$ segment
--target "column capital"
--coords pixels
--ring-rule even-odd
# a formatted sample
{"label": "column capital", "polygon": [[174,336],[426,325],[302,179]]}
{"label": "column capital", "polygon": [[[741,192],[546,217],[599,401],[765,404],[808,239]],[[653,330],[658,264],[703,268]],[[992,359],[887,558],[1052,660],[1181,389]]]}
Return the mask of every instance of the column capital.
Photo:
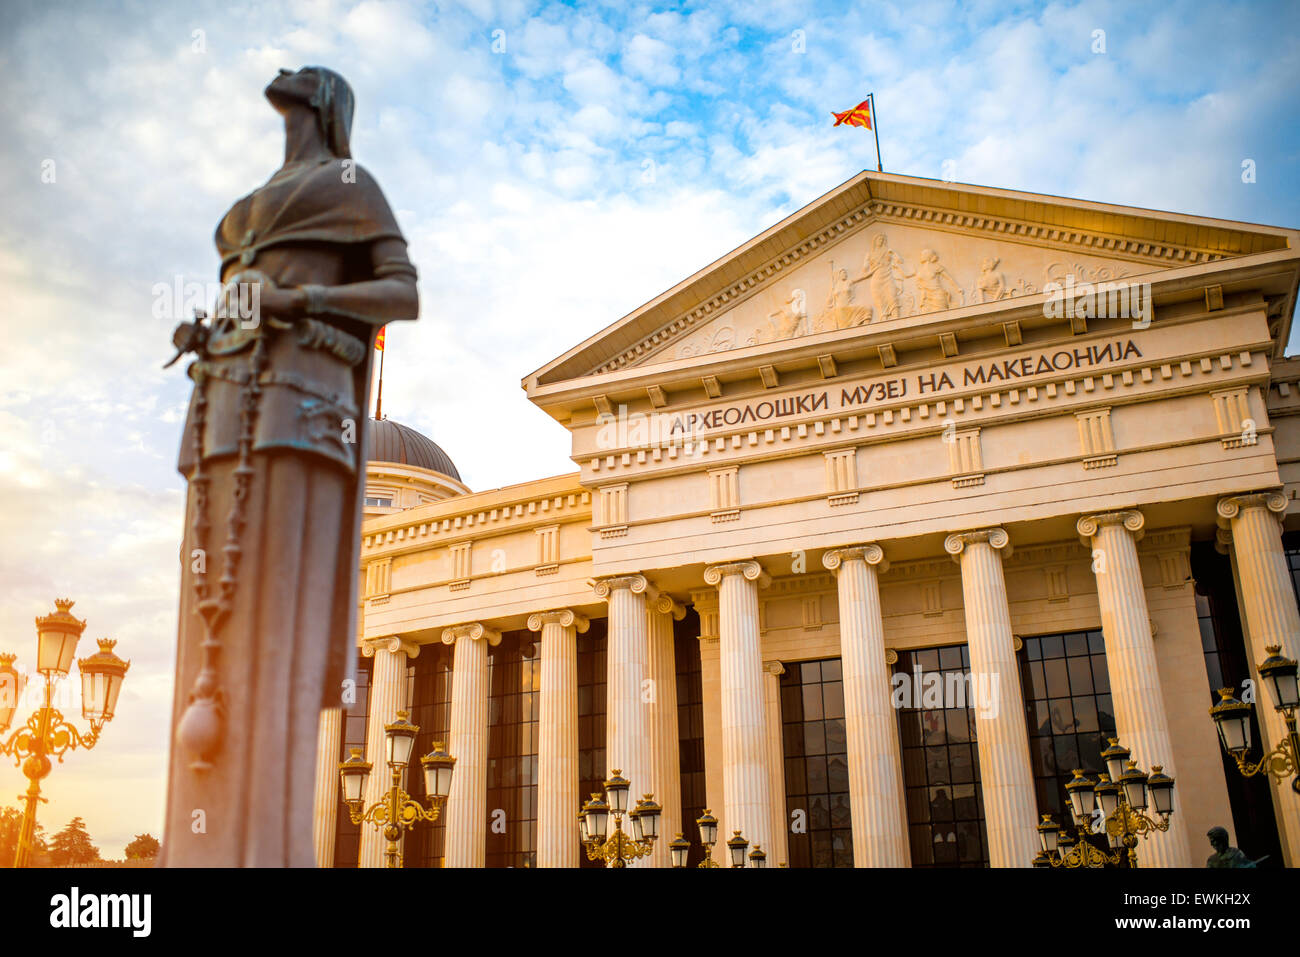
{"label": "column capital", "polygon": [[645,576],[638,573],[627,575],[618,575],[595,579],[592,584],[598,598],[607,600],[614,591],[624,588],[628,589],[634,594],[646,594],[648,599],[654,601],[658,596],[658,592]]}
{"label": "column capital", "polygon": [[1221,528],[1229,528],[1232,519],[1237,518],[1243,509],[1263,508],[1274,514],[1280,522],[1284,519],[1288,500],[1281,489],[1274,490],[1230,496],[1219,500],[1217,504],[1218,524]]}
{"label": "column capital", "polygon": [[484,639],[490,645],[495,646],[499,644],[502,638],[500,631],[487,626],[480,622],[473,622],[450,627],[443,630],[441,640],[443,644],[454,645],[458,639],[463,638],[474,640]]}
{"label": "column capital", "polygon": [[884,555],[883,549],[878,544],[870,543],[865,545],[846,546],[828,550],[823,554],[822,561],[824,567],[837,574],[844,561],[861,558],[867,565],[880,565],[878,571],[883,573],[888,570],[889,564]]}
{"label": "column capital", "polygon": [[589,620],[581,614],[567,608],[530,614],[527,620],[527,629],[536,632],[541,630],[545,624],[558,624],[565,628],[575,627],[577,632],[582,633],[588,630]]}
{"label": "column capital", "polygon": [[716,586],[720,584],[724,576],[731,575],[740,575],[749,581],[757,581],[759,587],[766,587],[770,584],[771,578],[754,559],[735,562],[723,563],[706,567],[703,576],[706,583]]}
{"label": "column capital", "polygon": [[1089,546],[1102,527],[1112,525],[1120,525],[1132,534],[1135,542],[1142,538],[1145,521],[1144,515],[1136,509],[1130,509],[1084,515],[1077,520],[1076,529],[1081,541],[1085,546]]}
{"label": "column capital", "polygon": [[769,660],[762,663],[764,673],[770,675],[779,676],[785,673],[786,669],[783,663],[778,660]]}
{"label": "column capital", "polygon": [[388,636],[379,638],[366,639],[361,642],[361,650],[363,657],[373,658],[378,650],[384,650],[394,654],[402,652],[410,659],[417,658],[421,645],[401,636]]}
{"label": "column capital", "polygon": [[947,536],[944,543],[945,551],[952,556],[954,561],[960,563],[960,557],[967,546],[984,542],[996,550],[1005,550],[1005,556],[1009,557],[1013,551],[1008,534],[1002,527],[995,527],[978,530],[953,533]]}
{"label": "column capital", "polygon": [[680,621],[685,617],[686,607],[668,594],[661,592],[654,601],[652,608],[660,614],[670,613],[674,619]]}

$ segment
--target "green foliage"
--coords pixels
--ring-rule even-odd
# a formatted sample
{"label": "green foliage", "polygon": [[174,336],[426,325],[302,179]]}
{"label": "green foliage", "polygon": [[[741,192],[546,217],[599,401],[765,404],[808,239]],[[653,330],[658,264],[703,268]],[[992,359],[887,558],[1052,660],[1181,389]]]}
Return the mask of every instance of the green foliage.
{"label": "green foliage", "polygon": [[126,846],[124,853],[126,859],[151,859],[157,857],[160,847],[159,841],[146,832],[136,836],[134,840]]}
{"label": "green foliage", "polygon": [[[14,863],[23,815],[21,808],[7,807],[0,807],[0,868],[10,868]],[[32,863],[36,864],[48,852],[43,836],[43,828],[38,822],[35,829]]]}
{"label": "green foliage", "polygon": [[89,863],[100,859],[99,849],[93,845],[83,820],[79,817],[74,817],[64,829],[54,836],[50,843],[50,863],[55,866]]}

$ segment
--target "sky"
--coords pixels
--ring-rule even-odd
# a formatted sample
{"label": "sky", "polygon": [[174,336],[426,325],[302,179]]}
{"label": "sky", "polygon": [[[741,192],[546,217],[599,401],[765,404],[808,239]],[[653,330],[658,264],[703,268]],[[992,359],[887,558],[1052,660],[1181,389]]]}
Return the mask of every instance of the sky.
{"label": "sky", "polygon": [[[831,116],[874,94],[885,171],[1282,226],[1300,227],[1300,136],[1294,92],[1300,85],[1299,7],[1285,3],[924,3],[719,2],[674,4],[282,0],[278,2],[7,2],[0,42],[0,331],[0,648],[34,664],[34,620],[66,595],[89,623],[79,654],[107,635],[132,662],[116,717],[93,752],[72,752],[47,780],[39,818],[50,834],[79,814],[107,858],[143,831],[161,837],[185,488],[174,467],[189,390],[182,363],[164,371],[177,314],[167,290],[217,280],[213,229],[233,202],[264,182],[283,160],[282,124],[261,93],[278,68],[322,64],[344,74],[357,95],[352,152],[384,188],[420,272],[421,320],[388,328],[383,409],[438,441],[475,491],[573,471],[566,431],[524,399],[521,378],[877,160],[869,132],[832,125]],[[20,771],[0,762],[0,805],[26,787]],[[75,693],[61,710],[79,715]]]}

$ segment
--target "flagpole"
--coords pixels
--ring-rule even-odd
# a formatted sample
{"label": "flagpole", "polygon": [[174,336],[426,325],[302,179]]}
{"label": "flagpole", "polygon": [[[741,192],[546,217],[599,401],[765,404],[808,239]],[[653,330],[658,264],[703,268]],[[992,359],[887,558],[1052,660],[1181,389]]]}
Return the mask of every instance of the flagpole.
{"label": "flagpole", "polygon": [[879,143],[878,130],[878,117],[874,102],[874,91],[868,95],[871,102],[871,113],[873,134],[875,138],[875,143],[877,151],[878,163],[878,172],[883,172]]}
{"label": "flagpole", "polygon": [[382,418],[382,395],[383,373],[385,350],[380,351],[381,356],[378,379],[378,388],[375,417],[378,421]]}

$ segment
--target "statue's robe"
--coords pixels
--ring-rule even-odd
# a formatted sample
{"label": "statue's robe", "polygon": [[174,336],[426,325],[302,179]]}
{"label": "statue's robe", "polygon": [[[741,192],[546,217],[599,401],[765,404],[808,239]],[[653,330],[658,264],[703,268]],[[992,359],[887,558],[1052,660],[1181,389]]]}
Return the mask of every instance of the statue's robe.
{"label": "statue's robe", "polygon": [[[320,708],[339,706],[356,657],[359,551],[373,346],[382,317],[325,315],[299,321],[292,329],[271,330],[264,312],[261,326],[269,335],[252,443],[252,474],[236,539],[240,550],[231,605],[215,633],[221,645],[216,662],[223,709],[221,743],[206,770],[192,768],[192,756],[173,733],[165,836],[160,863],[212,866],[315,866],[311,825]],[[371,249],[376,241],[403,238],[375,180],[353,162],[336,159],[265,185],[234,205],[216,230],[224,283],[246,270],[258,270],[281,288],[305,285],[337,286],[377,279]],[[218,596],[225,563],[244,397],[253,347],[239,348],[236,333],[234,351],[224,355],[201,354],[188,373],[196,382],[178,465],[188,482],[173,726],[176,730],[193,694],[205,631],[193,580],[202,548],[209,597]],[[206,530],[200,530],[194,474],[200,460],[207,477]],[[201,437],[196,409],[200,389],[207,389]],[[404,255],[384,266],[414,272]]]}

